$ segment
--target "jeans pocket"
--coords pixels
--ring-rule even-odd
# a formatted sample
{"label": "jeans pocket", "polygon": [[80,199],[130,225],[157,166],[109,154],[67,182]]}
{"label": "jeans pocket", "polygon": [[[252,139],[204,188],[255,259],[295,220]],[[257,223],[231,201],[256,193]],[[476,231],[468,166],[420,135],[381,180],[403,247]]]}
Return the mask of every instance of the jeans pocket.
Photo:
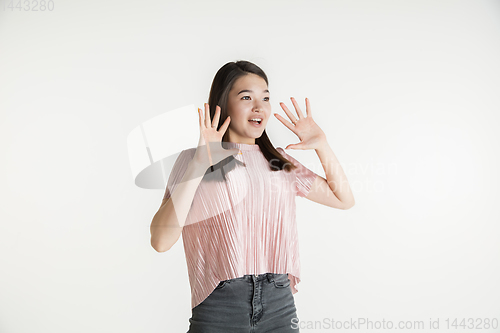
{"label": "jeans pocket", "polygon": [[220,281],[218,285],[217,285],[215,289],[217,290],[220,289],[224,288],[229,282],[227,281],[229,280],[222,280],[224,281]]}
{"label": "jeans pocket", "polygon": [[274,274],[273,281],[275,287],[278,288],[286,288],[290,286],[290,281],[287,274]]}

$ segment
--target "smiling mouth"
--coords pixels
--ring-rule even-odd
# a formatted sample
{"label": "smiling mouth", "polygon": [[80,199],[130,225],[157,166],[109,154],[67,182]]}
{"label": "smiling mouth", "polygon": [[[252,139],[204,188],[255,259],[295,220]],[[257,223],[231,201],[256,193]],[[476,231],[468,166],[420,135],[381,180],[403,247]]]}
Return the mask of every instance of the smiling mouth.
{"label": "smiling mouth", "polygon": [[255,121],[249,120],[249,124],[250,122],[252,126],[258,128],[259,128],[263,125],[261,125],[263,120],[257,121]]}
{"label": "smiling mouth", "polygon": [[262,123],[264,118],[262,116],[258,115],[252,115],[252,117],[247,120],[250,122],[256,124],[256,123],[260,124]]}

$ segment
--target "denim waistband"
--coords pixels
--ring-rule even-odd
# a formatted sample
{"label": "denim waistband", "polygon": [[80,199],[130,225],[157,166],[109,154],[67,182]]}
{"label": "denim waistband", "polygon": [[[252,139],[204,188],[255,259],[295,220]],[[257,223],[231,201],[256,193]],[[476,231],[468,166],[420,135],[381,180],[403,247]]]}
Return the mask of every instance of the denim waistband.
{"label": "denim waistband", "polygon": [[241,277],[230,279],[227,281],[238,280],[248,280],[261,281],[266,279],[270,282],[272,282],[276,277],[280,277],[282,275],[287,275],[287,273],[282,274],[280,273],[265,273],[261,274],[248,274]]}

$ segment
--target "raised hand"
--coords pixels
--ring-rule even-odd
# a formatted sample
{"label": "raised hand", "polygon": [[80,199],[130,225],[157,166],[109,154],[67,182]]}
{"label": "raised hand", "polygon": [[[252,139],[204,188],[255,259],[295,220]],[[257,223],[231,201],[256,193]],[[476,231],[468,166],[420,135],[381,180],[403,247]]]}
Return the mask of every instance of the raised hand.
{"label": "raised hand", "polygon": [[210,110],[209,106],[206,102],[204,105],[205,110],[198,108],[200,131],[200,138],[194,159],[199,163],[207,166],[207,168],[218,163],[228,157],[240,153],[239,149],[224,149],[221,143],[224,135],[230,123],[230,119],[229,115],[222,125],[218,132],[217,128],[219,121],[221,108],[217,106],[213,121],[210,120]]}
{"label": "raised hand", "polygon": [[306,111],[307,117],[304,117],[297,103],[293,97],[290,98],[294,106],[299,119],[297,120],[295,116],[291,113],[283,102],[279,103],[291,121],[291,123],[281,116],[275,113],[274,115],[288,128],[295,134],[296,134],[302,142],[295,144],[290,144],[284,149],[299,149],[303,150],[310,149],[316,149],[322,146],[326,141],[326,136],[319,126],[313,120],[311,107],[308,98],[305,99],[306,103]]}

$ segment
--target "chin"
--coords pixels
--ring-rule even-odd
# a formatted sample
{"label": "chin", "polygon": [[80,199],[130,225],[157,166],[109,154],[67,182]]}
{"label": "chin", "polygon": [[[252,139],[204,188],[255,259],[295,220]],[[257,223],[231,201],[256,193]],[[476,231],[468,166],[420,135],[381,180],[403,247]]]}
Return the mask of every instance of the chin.
{"label": "chin", "polygon": [[259,136],[257,136],[255,137],[251,135],[251,137],[256,138],[257,138],[261,137],[264,132],[264,130],[263,130],[259,132],[261,133],[257,135]]}

